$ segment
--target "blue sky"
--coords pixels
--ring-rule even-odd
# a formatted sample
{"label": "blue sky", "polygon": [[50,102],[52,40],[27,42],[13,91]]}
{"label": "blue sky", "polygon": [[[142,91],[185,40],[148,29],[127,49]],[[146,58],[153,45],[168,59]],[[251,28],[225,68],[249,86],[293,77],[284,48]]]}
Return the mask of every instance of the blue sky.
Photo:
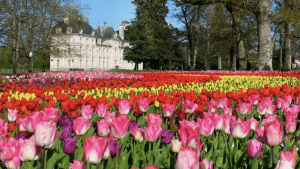
{"label": "blue sky", "polygon": [[[135,5],[131,4],[132,0],[80,0],[82,4],[87,4],[90,8],[90,10],[86,13],[84,13],[85,17],[87,17],[89,20],[90,25],[95,29],[99,26],[98,25],[102,26],[104,22],[107,22],[107,26],[108,25],[113,27],[115,31],[120,29],[119,28],[119,24],[124,20],[126,20],[130,22],[134,17],[135,19]],[[166,19],[168,23],[176,24],[174,19],[173,19],[169,17]],[[169,10],[171,10],[170,7]]]}

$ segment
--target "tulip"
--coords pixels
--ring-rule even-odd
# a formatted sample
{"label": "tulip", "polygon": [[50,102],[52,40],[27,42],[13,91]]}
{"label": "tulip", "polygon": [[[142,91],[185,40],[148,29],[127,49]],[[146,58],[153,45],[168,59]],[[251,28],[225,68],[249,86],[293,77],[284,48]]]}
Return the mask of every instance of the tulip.
{"label": "tulip", "polygon": [[263,142],[265,142],[264,131],[264,126],[261,127],[256,129],[255,131],[255,135],[258,140],[258,141]]}
{"label": "tulip", "polygon": [[259,104],[258,103],[258,108],[257,110],[260,115],[269,114],[267,115],[272,115],[275,110],[275,104],[274,106],[273,102],[270,97],[266,97],[268,98],[263,98]]}
{"label": "tulip", "polygon": [[18,141],[20,139],[25,140],[26,138],[26,136],[22,133],[20,133],[15,136],[15,137]]}
{"label": "tulip", "polygon": [[45,122],[38,123],[36,127],[36,130],[34,136],[36,144],[41,147],[50,148],[54,145],[55,141],[56,138],[58,134],[57,132],[58,132],[56,127],[56,123],[52,122],[51,122],[43,121]]}
{"label": "tulip", "polygon": [[177,139],[173,139],[171,142],[171,148],[173,152],[179,152],[179,150],[180,150],[182,146],[182,142],[181,141]]}
{"label": "tulip", "polygon": [[288,133],[294,133],[296,131],[297,123],[297,119],[295,118],[290,114],[289,113],[286,117],[285,128],[285,132]]}
{"label": "tulip", "polygon": [[93,111],[93,107],[92,109],[91,105],[82,105],[81,110],[82,117],[86,119],[91,119],[92,117]]}
{"label": "tulip", "polygon": [[7,134],[8,124],[9,123],[5,122],[1,117],[0,119],[0,140],[4,140]]}
{"label": "tulip", "polygon": [[137,140],[141,142],[145,139],[143,138],[144,130],[140,128],[134,128],[134,129],[130,131],[131,135],[136,139],[134,140]]}
{"label": "tulip", "polygon": [[140,128],[142,126],[138,125],[135,121],[130,121],[130,123],[128,127],[128,129],[132,131],[133,130],[136,128]]}
{"label": "tulip", "polygon": [[163,128],[160,135],[161,137],[161,142],[165,144],[167,144],[171,143],[171,141],[173,137],[174,134],[171,132],[164,129]]}
{"label": "tulip", "polygon": [[30,139],[25,139],[24,142],[21,152],[20,157],[22,161],[31,160],[37,160],[38,156],[39,157],[41,150],[41,148],[37,146],[35,142],[35,138],[34,135],[29,138]]}
{"label": "tulip", "polygon": [[219,107],[219,103],[215,101],[209,101],[211,102],[207,102],[208,110],[209,112],[214,113]]}
{"label": "tulip", "polygon": [[283,126],[281,122],[273,121],[274,122],[267,123],[264,128],[264,135],[266,140],[266,144],[270,145],[268,146],[273,146],[277,145],[281,143],[283,139]]}
{"label": "tulip", "polygon": [[168,103],[164,104],[163,103],[161,107],[163,112],[164,117],[170,117],[174,112],[176,105]]}
{"label": "tulip", "polygon": [[224,126],[223,130],[226,134],[230,134],[230,124],[231,120],[235,120],[235,117],[234,116],[230,116],[225,114],[224,117]]}
{"label": "tulip", "polygon": [[119,149],[117,150],[118,144],[118,141],[116,140],[111,140],[109,143],[108,147],[109,147],[110,152],[111,156],[115,157],[117,154],[117,152],[118,150],[118,156],[121,152],[122,144],[119,144]]}
{"label": "tulip", "polygon": [[69,163],[69,169],[84,169],[85,163],[86,162],[81,162],[79,161],[74,159],[73,162],[74,163]]}
{"label": "tulip", "polygon": [[182,103],[182,107],[185,113],[192,113],[198,108],[198,104],[197,104],[192,101],[188,100],[184,100]]}
{"label": "tulip", "polygon": [[224,107],[223,110],[223,114],[230,116],[232,116],[232,108],[230,107]]}
{"label": "tulip", "polygon": [[103,156],[103,154],[106,148],[107,144],[107,139],[106,139],[99,137],[95,136],[91,136],[91,137],[86,138],[83,149],[84,149],[84,156],[85,160],[87,160],[91,163],[92,163],[96,164],[100,162]]}
{"label": "tulip", "polygon": [[213,124],[215,129],[218,130],[222,130],[224,127],[224,114],[214,113],[213,116]]}
{"label": "tulip", "polygon": [[180,127],[178,131],[180,138],[182,142],[183,146],[190,146],[199,150],[200,150],[201,147],[200,138],[198,127],[195,131],[191,127],[180,121]]}
{"label": "tulip", "polygon": [[73,128],[76,134],[78,135],[82,135],[86,134],[88,130],[89,130],[91,125],[88,119],[86,119],[82,117],[78,117],[75,121],[74,119],[73,126]]}
{"label": "tulip", "polygon": [[38,111],[37,111],[33,113],[28,116],[27,130],[30,132],[34,132],[38,123],[42,120],[42,114]]}
{"label": "tulip", "polygon": [[300,96],[297,96],[295,100],[297,105],[300,105]]}
{"label": "tulip", "polygon": [[130,121],[127,119],[127,115],[120,115],[116,118],[109,124],[111,133],[113,137],[119,139],[124,138],[127,132]]}
{"label": "tulip", "polygon": [[150,100],[149,102],[147,98],[140,98],[138,102],[138,106],[140,111],[145,112],[147,111],[150,103]]}
{"label": "tulip", "polygon": [[276,169],[294,169],[296,165],[296,153],[292,151],[281,151],[280,154],[280,158],[275,168]]}
{"label": "tulip", "polygon": [[199,163],[200,169],[205,169],[203,168],[208,169],[213,169],[213,162],[208,160],[209,159],[204,158],[206,159],[203,160]]}
{"label": "tulip", "polygon": [[66,154],[73,154],[75,152],[76,148],[76,138],[74,137],[68,137],[64,139],[63,142],[63,149]]}
{"label": "tulip", "polygon": [[100,117],[104,117],[106,113],[107,109],[106,111],[107,108],[106,105],[105,105],[101,103],[102,104],[98,104],[95,110],[96,114]]}
{"label": "tulip", "polygon": [[199,157],[192,147],[182,147],[179,152],[177,158],[175,166],[176,169],[198,169],[199,167]]}
{"label": "tulip", "polygon": [[252,104],[250,103],[239,103],[237,109],[237,111],[241,113],[243,115],[244,115],[250,112],[252,108]]}
{"label": "tulip", "polygon": [[300,107],[296,105],[293,104],[291,107],[286,107],[283,109],[283,113],[286,117],[289,113],[289,115],[293,116],[293,118],[297,118],[300,110]]}
{"label": "tulip", "polygon": [[208,136],[212,134],[214,130],[214,124],[212,119],[210,118],[204,118],[203,120],[199,118],[198,119],[198,123],[200,127],[200,134],[206,136]]}
{"label": "tulip", "polygon": [[279,122],[278,117],[277,119],[277,115],[273,115],[269,116],[270,115],[265,115],[264,118],[261,123],[263,126],[267,124],[268,123],[275,121]]}
{"label": "tulip", "polygon": [[252,159],[258,154],[258,158],[260,158],[262,154],[262,146],[263,144],[256,139],[251,139],[253,140],[249,140],[247,146],[247,151],[248,157]]}
{"label": "tulip", "polygon": [[65,114],[61,115],[58,119],[58,124],[64,127],[69,127],[73,128],[73,118],[71,118],[69,114]]}
{"label": "tulip", "polygon": [[150,113],[146,118],[145,116],[146,122],[147,120],[148,125],[144,130],[145,138],[147,141],[154,142],[157,140],[162,130],[161,125],[162,120],[159,114],[155,113]]}
{"label": "tulip", "polygon": [[52,121],[56,123],[58,122],[59,114],[59,109],[56,109],[53,107],[49,108],[45,108],[44,112],[42,112],[44,120],[47,121]]}
{"label": "tulip", "polygon": [[160,168],[154,165],[149,165],[144,168],[145,169],[158,169]]}
{"label": "tulip", "polygon": [[16,121],[17,117],[18,110],[15,109],[11,110],[13,109],[8,109],[8,115],[7,113],[8,120],[9,122],[13,122]]}
{"label": "tulip", "polygon": [[107,136],[107,135],[110,131],[109,127],[109,123],[107,122],[103,119],[97,122],[97,131],[99,136]]}
{"label": "tulip", "polygon": [[17,121],[17,125],[20,132],[22,132],[27,131],[28,121],[28,116],[23,117],[25,118],[18,118]]}
{"label": "tulip", "polygon": [[104,120],[109,123],[111,123],[116,117],[116,113],[114,112],[107,111],[104,117]]}
{"label": "tulip", "polygon": [[105,152],[104,150],[103,158],[106,159],[107,159],[111,156],[109,146],[107,146]]}
{"label": "tulip", "polygon": [[291,102],[287,101],[286,100],[281,98],[277,98],[276,103],[277,101],[277,107],[282,109],[283,110],[287,107],[289,107],[290,103]]}
{"label": "tulip", "polygon": [[118,102],[119,108],[120,115],[121,114],[125,114],[126,115],[130,113],[131,107],[131,103],[129,101],[125,100],[121,100]]}
{"label": "tulip", "polygon": [[228,102],[228,98],[226,97],[222,98],[219,100],[219,108],[223,109],[223,108],[227,107]]}
{"label": "tulip", "polygon": [[251,117],[251,118],[247,120],[249,121],[251,130],[255,131],[257,128],[259,124],[259,120],[258,122],[255,118]]}
{"label": "tulip", "polygon": [[250,125],[249,121],[245,121],[245,122],[240,118],[236,119],[238,120],[231,119],[230,124],[230,131],[233,137],[240,138],[244,138],[249,134],[250,130]]}
{"label": "tulip", "polygon": [[260,97],[259,95],[250,95],[248,98],[252,105],[257,105],[259,103]]}

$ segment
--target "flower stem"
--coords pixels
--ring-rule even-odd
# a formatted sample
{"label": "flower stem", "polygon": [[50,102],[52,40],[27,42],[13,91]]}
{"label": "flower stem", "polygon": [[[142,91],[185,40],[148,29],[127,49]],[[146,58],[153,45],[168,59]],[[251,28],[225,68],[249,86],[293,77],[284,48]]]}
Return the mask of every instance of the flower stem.
{"label": "flower stem", "polygon": [[119,148],[119,141],[117,141],[117,145],[116,156],[116,167],[114,168],[118,169],[118,162]]}
{"label": "flower stem", "polygon": [[46,148],[44,148],[44,152],[43,161],[43,165],[42,165],[44,169],[46,169],[47,165],[46,166],[47,162],[47,153],[48,149]]}

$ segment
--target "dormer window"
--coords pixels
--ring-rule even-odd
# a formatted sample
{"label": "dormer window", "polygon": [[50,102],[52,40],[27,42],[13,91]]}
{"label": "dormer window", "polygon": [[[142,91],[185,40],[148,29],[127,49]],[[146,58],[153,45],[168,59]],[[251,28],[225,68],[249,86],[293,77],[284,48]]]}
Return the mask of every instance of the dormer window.
{"label": "dormer window", "polygon": [[67,34],[71,34],[72,33],[72,29],[73,28],[69,27],[67,29]]}
{"label": "dormer window", "polygon": [[83,34],[83,29],[80,29],[79,32],[79,34]]}
{"label": "dormer window", "polygon": [[60,34],[61,32],[61,28],[57,28],[56,30],[56,34]]}
{"label": "dormer window", "polygon": [[93,30],[91,34],[93,37],[95,34],[95,32]]}

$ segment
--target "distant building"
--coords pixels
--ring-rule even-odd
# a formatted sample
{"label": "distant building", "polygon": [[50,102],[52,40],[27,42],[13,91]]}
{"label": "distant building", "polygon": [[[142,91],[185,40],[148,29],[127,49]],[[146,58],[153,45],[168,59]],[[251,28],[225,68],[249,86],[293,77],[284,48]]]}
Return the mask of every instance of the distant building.
{"label": "distant building", "polygon": [[[103,27],[99,27],[95,30],[88,24],[88,19],[71,21],[67,16],[63,21],[60,22],[56,25],[54,30],[57,34],[53,37],[52,44],[52,49],[56,49],[50,54],[50,71],[60,71],[73,69],[94,70],[124,69],[134,69],[134,63],[124,60],[123,55],[124,48],[130,44],[124,41],[124,31],[126,27],[129,23],[127,21],[123,21],[119,26],[119,31],[115,32],[111,26],[107,26],[105,22]],[[138,67],[140,70],[143,69],[143,63],[139,63]]]}

